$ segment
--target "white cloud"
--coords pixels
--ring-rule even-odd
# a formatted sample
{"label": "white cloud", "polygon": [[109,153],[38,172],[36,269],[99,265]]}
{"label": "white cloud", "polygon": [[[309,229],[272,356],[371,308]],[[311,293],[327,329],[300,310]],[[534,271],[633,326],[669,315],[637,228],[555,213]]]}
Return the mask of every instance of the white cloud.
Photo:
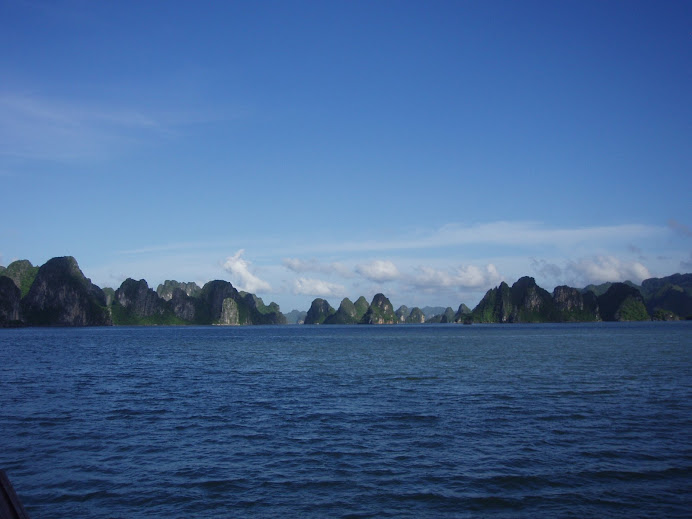
{"label": "white cloud", "polygon": [[262,291],[271,291],[271,285],[258,277],[250,271],[250,262],[243,259],[244,249],[240,249],[235,255],[227,258],[223,266],[223,268],[233,276],[234,276],[240,290],[255,293]]}
{"label": "white cloud", "polygon": [[362,276],[371,281],[378,282],[382,282],[394,280],[400,277],[400,274],[396,266],[393,262],[386,260],[375,260],[368,263],[360,264],[356,266],[355,271]]}
{"label": "white cloud", "polygon": [[313,272],[317,272],[327,274],[336,274],[345,277],[352,277],[352,273],[350,269],[341,263],[337,262],[327,263],[320,262],[314,259],[304,260],[297,258],[284,258],[281,263],[288,269],[296,273]]}
{"label": "white cloud", "polygon": [[300,277],[294,281],[293,289],[293,293],[297,295],[306,295],[323,297],[338,296],[344,295],[346,291],[344,286],[322,280]]}
{"label": "white cloud", "polygon": [[486,288],[498,284],[502,278],[494,264],[488,264],[483,268],[473,265],[461,266],[446,270],[432,268],[425,266],[418,267],[417,272],[412,278],[412,284],[418,288],[456,288],[471,289]]}
{"label": "white cloud", "polygon": [[582,258],[575,262],[569,261],[564,271],[570,272],[576,277],[580,285],[587,285],[591,283],[597,284],[610,281],[611,282],[630,280],[636,283],[640,282],[644,279],[651,277],[649,270],[639,262],[624,262],[613,256],[599,256],[591,258]]}
{"label": "white cloud", "polygon": [[560,279],[562,275],[563,271],[561,267],[555,263],[551,263],[544,259],[530,258],[531,266],[532,269],[541,276],[551,279]]}

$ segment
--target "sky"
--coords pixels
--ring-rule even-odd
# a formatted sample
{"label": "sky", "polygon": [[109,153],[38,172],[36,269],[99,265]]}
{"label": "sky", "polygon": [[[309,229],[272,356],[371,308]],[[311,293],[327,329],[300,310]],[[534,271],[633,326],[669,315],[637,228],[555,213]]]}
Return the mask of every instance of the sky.
{"label": "sky", "polygon": [[281,306],[282,311],[305,310],[320,296],[337,308],[341,299],[385,293],[395,306],[475,306],[488,289],[529,274],[543,288],[659,277],[692,270],[692,2],[686,1],[345,1],[105,1],[0,0],[0,266],[24,258],[39,266],[52,257],[74,255],[85,275],[99,286],[118,288],[125,278],[144,279],[154,289],[166,279],[202,283],[219,278]]}

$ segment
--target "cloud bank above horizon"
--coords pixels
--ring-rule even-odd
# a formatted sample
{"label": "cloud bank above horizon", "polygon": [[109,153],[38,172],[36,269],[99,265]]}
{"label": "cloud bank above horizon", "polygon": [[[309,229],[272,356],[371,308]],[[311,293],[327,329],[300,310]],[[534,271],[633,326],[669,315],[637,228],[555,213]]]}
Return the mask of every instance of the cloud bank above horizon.
{"label": "cloud bank above horizon", "polygon": [[[303,245],[296,243],[294,248],[278,251],[271,248],[237,249],[221,261],[213,258],[227,245],[190,243],[119,252],[123,265],[131,261],[133,270],[140,262],[144,273],[157,262],[151,262],[160,254],[166,255],[167,278],[175,277],[177,251],[190,270],[191,261],[187,255],[191,248],[201,258],[207,257],[207,280],[197,276],[198,283],[217,278],[227,278],[238,288],[278,302],[284,309],[296,307],[305,309],[313,298],[331,298],[334,305],[343,297],[354,299],[364,294],[367,299],[379,291],[401,304],[412,305],[440,304],[454,306],[463,302],[470,306],[476,304],[487,290],[496,286],[502,281],[512,283],[524,275],[535,277],[539,285],[549,290],[563,284],[580,288],[591,284],[629,280],[639,284],[645,278],[669,275],[685,269],[689,256],[684,246],[689,239],[672,226],[629,225],[571,229],[550,227],[534,222],[493,222],[473,225],[451,224],[425,232],[419,229],[414,239],[371,240],[328,243],[323,241],[304,254],[296,254]],[[660,243],[671,243],[671,256],[663,257],[647,254],[647,249],[660,250]],[[495,246],[493,258],[480,258],[485,248],[478,245],[490,242]],[[522,255],[528,248],[532,255]],[[296,255],[283,256],[286,251]],[[160,269],[152,279],[161,275]],[[215,270],[214,261],[221,269]]]}

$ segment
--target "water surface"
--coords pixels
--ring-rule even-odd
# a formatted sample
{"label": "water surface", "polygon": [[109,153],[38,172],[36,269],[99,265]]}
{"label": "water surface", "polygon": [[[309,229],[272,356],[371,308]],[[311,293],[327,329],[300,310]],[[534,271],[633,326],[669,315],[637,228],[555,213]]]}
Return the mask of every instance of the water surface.
{"label": "water surface", "polygon": [[692,322],[674,323],[609,323],[564,325],[447,325],[347,326],[32,328],[0,331],[0,464],[8,473],[29,514],[35,518],[190,517],[691,517],[692,507]]}

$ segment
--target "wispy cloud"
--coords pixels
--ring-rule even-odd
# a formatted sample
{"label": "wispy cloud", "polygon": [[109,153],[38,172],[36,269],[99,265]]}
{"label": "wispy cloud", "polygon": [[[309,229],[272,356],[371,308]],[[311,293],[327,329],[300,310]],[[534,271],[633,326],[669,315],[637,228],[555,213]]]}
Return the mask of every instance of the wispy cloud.
{"label": "wispy cloud", "polygon": [[210,242],[185,242],[171,243],[133,249],[125,249],[116,251],[117,254],[128,255],[136,255],[154,253],[173,251],[196,250],[215,248],[225,245],[228,242],[215,241]]}
{"label": "wispy cloud", "polygon": [[81,127],[100,122],[133,128],[161,128],[160,124],[151,117],[139,111],[131,109],[117,110],[105,110],[101,107],[70,103],[63,103],[32,96],[12,94],[0,94],[0,107],[5,115],[12,115],[17,119],[24,119],[46,124],[54,124],[72,127]]}
{"label": "wispy cloud", "polygon": [[115,153],[145,135],[168,135],[171,131],[153,115],[132,107],[106,108],[100,105],[57,100],[34,95],[0,92],[0,155],[47,160],[60,160],[90,158]]}
{"label": "wispy cloud", "polygon": [[309,251],[318,251],[334,253],[350,253],[443,248],[456,246],[487,245],[533,247],[570,248],[576,245],[592,246],[596,244],[629,243],[648,238],[659,236],[667,227],[649,225],[633,224],[568,228],[553,228],[539,222],[515,221],[499,221],[469,225],[460,223],[450,223],[434,230],[419,232],[413,237],[385,240],[344,241],[336,243],[324,243],[309,247]]}

